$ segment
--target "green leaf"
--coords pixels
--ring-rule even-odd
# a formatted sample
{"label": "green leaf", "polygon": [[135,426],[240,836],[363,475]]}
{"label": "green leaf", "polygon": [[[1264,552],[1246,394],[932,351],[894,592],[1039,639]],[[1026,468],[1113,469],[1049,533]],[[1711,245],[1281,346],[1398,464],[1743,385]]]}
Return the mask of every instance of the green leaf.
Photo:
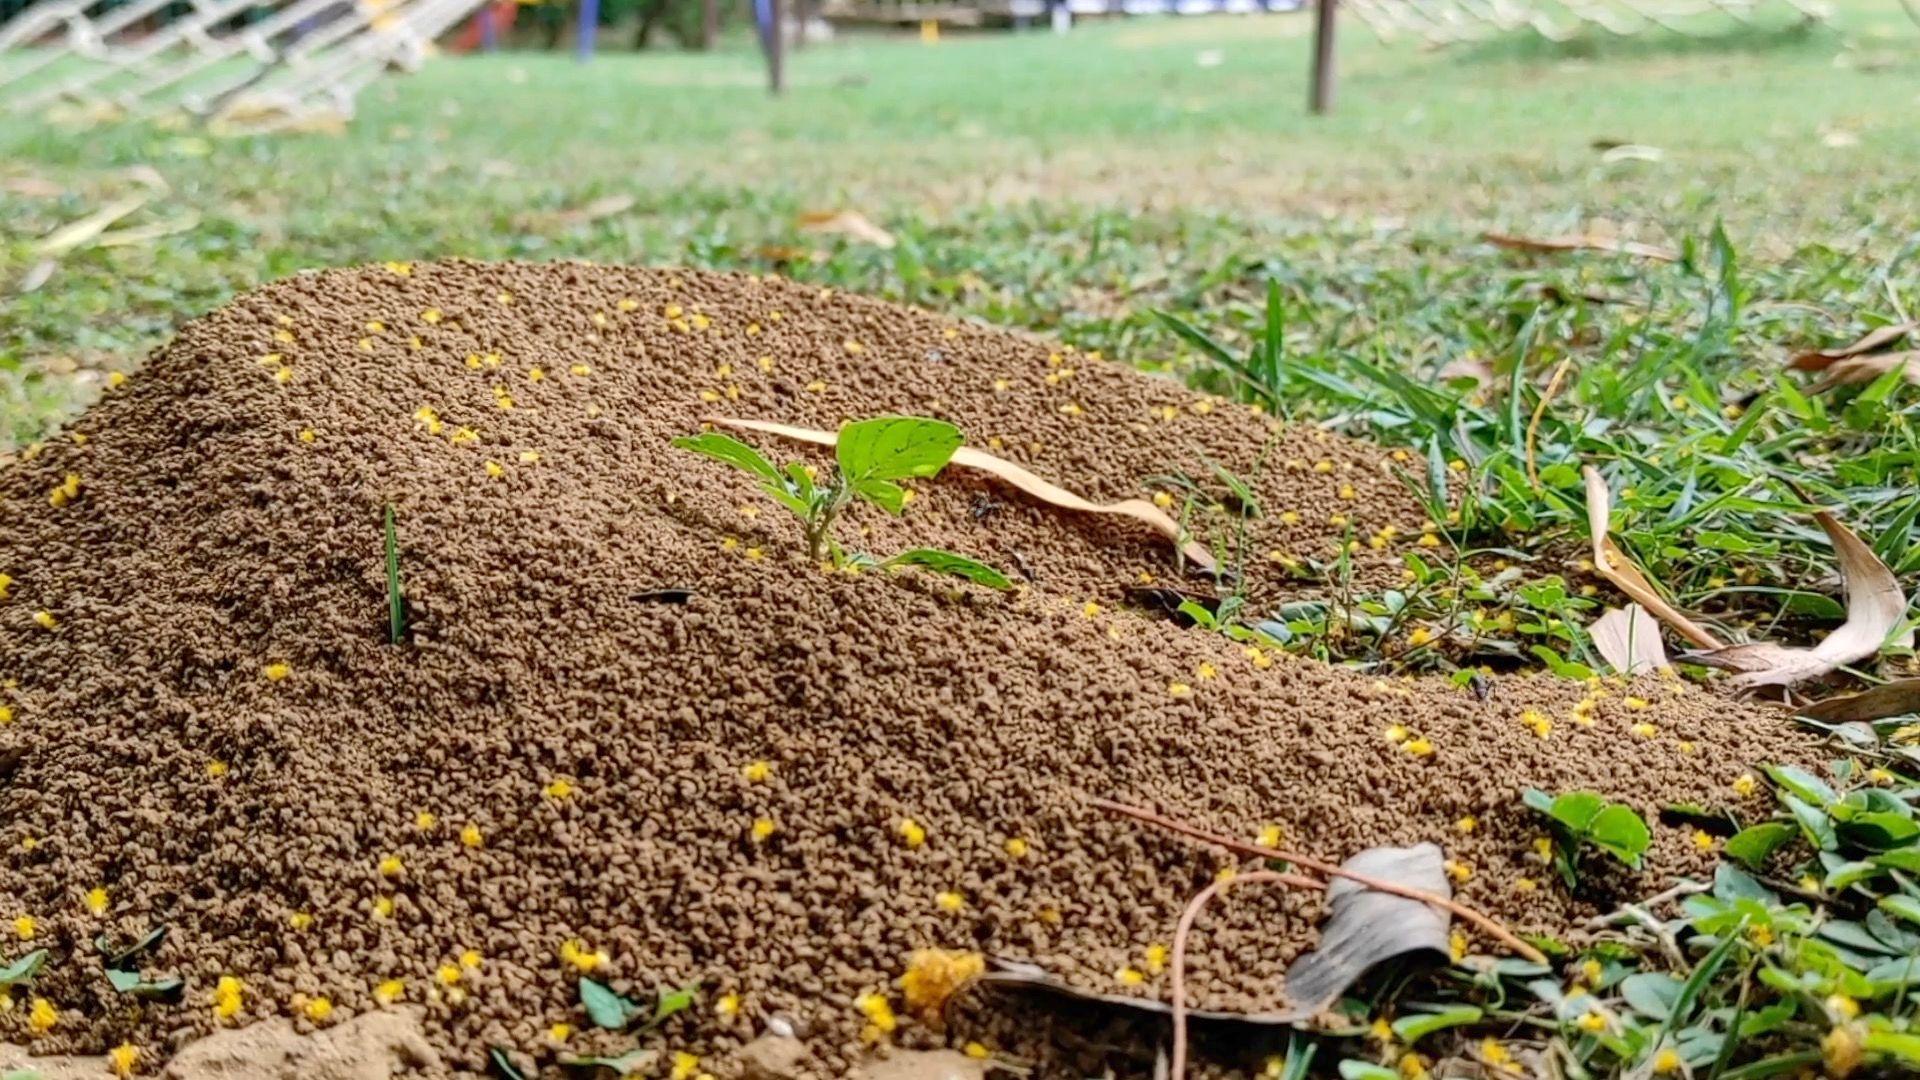
{"label": "green leaf", "polygon": [[764,481],[779,484],[782,479],[780,472],[755,449],[738,440],[716,432],[707,432],[692,436],[675,437],[671,442],[674,447],[698,453],[755,475]]}
{"label": "green leaf", "polygon": [[1838,841],[1833,824],[1825,811],[1804,801],[1793,795],[1782,795],[1781,800],[1798,823],[1810,842],[1820,851],[1831,851],[1837,847]]}
{"label": "green leaf", "polygon": [[836,457],[842,476],[856,489],[865,481],[932,477],[940,472],[963,442],[959,429],[946,421],[910,416],[889,416],[844,424],[837,435]]}
{"label": "green leaf", "polygon": [[528,1080],[527,1076],[514,1066],[505,1049],[498,1046],[491,1046],[489,1050],[488,1058],[490,1067],[502,1080]]}
{"label": "green leaf", "polygon": [[886,560],[884,566],[921,566],[944,573],[965,578],[981,585],[1002,590],[1012,588],[1012,583],[1002,573],[985,564],[944,550],[931,548],[914,548],[900,553]]}
{"label": "green leaf", "polygon": [[1587,831],[1593,843],[1603,848],[1630,867],[1637,869],[1651,839],[1649,828],[1638,814],[1630,808],[1617,804],[1609,804],[1594,817]]}
{"label": "green leaf", "polygon": [[1375,1064],[1356,1059],[1345,1059],[1338,1064],[1338,1071],[1342,1080],[1402,1080],[1397,1072]]}
{"label": "green leaf", "polygon": [[895,515],[902,514],[905,503],[905,490],[899,485],[889,480],[866,478],[848,480],[848,490],[855,495],[879,506]]}
{"label": "green leaf", "polygon": [[1833,789],[1823,781],[1802,769],[1792,766],[1766,766],[1762,769],[1779,785],[1805,801],[1820,807],[1825,807],[1837,800]]}
{"label": "green leaf", "polygon": [[1920,834],[1920,825],[1900,814],[1889,812],[1872,812],[1858,815],[1851,820],[1841,823],[1836,827],[1839,835],[1860,846],[1878,850],[1907,846]]}
{"label": "green leaf", "polygon": [[1566,825],[1577,834],[1587,831],[1590,824],[1607,804],[1600,795],[1590,792],[1573,792],[1560,795],[1552,800],[1549,815]]}
{"label": "green leaf", "polygon": [[1879,904],[1881,909],[1897,917],[1920,925],[1920,899],[1902,894],[1886,896],[1880,899]]}
{"label": "green leaf", "polygon": [[166,939],[169,929],[165,924],[161,924],[125,948],[117,949],[112,946],[107,937],[103,935],[94,940],[95,948],[102,954],[104,966],[109,969],[135,970],[139,966],[136,961],[141,957],[157,949]]}
{"label": "green leaf", "polygon": [[1885,1054],[1920,1066],[1920,1035],[1887,1031],[1868,1031],[1863,1040],[1863,1046],[1869,1052]]}
{"label": "green leaf", "polygon": [[177,976],[168,976],[152,980],[145,979],[139,972],[110,968],[105,971],[109,982],[117,992],[146,1000],[177,1002],[184,994],[185,980]]}
{"label": "green leaf", "polygon": [[1619,990],[1629,1007],[1640,1014],[1656,1020],[1667,1020],[1681,994],[1682,984],[1674,977],[1662,972],[1642,972],[1629,976],[1620,983]]}
{"label": "green leaf", "polygon": [[1394,1033],[1401,1041],[1411,1044],[1431,1033],[1452,1027],[1478,1022],[1484,1015],[1482,1010],[1475,1006],[1463,1005],[1439,1011],[1406,1015],[1394,1021],[1391,1026]]}
{"label": "green leaf", "polygon": [[1764,822],[1742,830],[1727,840],[1724,846],[1725,853],[1753,870],[1760,870],[1768,858],[1783,845],[1791,841],[1799,832],[1794,826],[1784,822]]}
{"label": "green leaf", "polygon": [[642,1011],[641,1006],[594,979],[582,976],[578,981],[578,990],[581,1003],[589,1018],[596,1026],[609,1030],[625,1030]]}
{"label": "green leaf", "polygon": [[697,999],[699,983],[695,982],[678,988],[661,990],[656,1001],[653,1014],[646,1025],[650,1028],[659,1026],[674,1015],[691,1007]]}
{"label": "green leaf", "polygon": [[644,1048],[635,1048],[617,1055],[579,1056],[563,1056],[557,1063],[564,1069],[595,1074],[610,1072],[619,1078],[647,1072],[659,1056],[658,1051]]}
{"label": "green leaf", "polygon": [[32,982],[45,965],[49,955],[49,949],[41,948],[32,951],[0,969],[0,989]]}
{"label": "green leaf", "polygon": [[405,635],[405,607],[400,577],[395,512],[392,504],[385,506],[384,527],[384,538],[389,616],[389,631],[390,643],[396,645],[401,643]]}

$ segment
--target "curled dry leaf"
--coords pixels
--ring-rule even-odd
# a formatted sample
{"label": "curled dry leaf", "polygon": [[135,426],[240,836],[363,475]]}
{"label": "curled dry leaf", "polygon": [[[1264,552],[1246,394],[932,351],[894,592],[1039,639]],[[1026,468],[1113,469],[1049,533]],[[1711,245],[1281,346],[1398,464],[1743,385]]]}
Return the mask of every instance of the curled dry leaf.
{"label": "curled dry leaf", "polygon": [[1639,604],[1633,603],[1623,608],[1609,608],[1588,630],[1596,649],[1616,673],[1628,676],[1664,670],[1670,668],[1657,620]]}
{"label": "curled dry leaf", "polygon": [[1540,252],[1597,251],[1624,254],[1666,262],[1678,261],[1679,255],[1672,249],[1644,243],[1594,235],[1574,235],[1551,237],[1524,237],[1494,232],[1484,232],[1481,239],[1496,246],[1512,250]]}
{"label": "curled dry leaf", "polygon": [[[950,464],[987,473],[1050,505],[1078,512],[1130,517],[1151,527],[1174,543],[1188,561],[1209,572],[1215,568],[1215,560],[1205,546],[1191,540],[1182,541],[1180,525],[1160,508],[1143,499],[1131,499],[1109,504],[1096,504],[1044,480],[1021,466],[967,446],[961,446],[951,457]],[[837,438],[836,433],[770,422],[733,418],[709,417],[708,422],[738,430],[756,431],[824,446],[834,446]]]}
{"label": "curled dry leaf", "polygon": [[[1285,976],[1285,1006],[1277,1012],[1243,1013],[1191,1008],[1183,1011],[1191,1018],[1277,1025],[1297,1024],[1321,1014],[1372,968],[1390,960],[1423,954],[1442,964],[1450,957],[1449,912],[1421,901],[1373,889],[1346,878],[1334,878],[1326,889],[1329,916],[1315,948],[1294,961]],[[1378,847],[1359,852],[1340,865],[1342,869],[1448,899],[1452,896],[1440,847],[1429,842],[1405,848]],[[1161,1015],[1172,1015],[1172,1006],[1159,1000],[1081,990],[1033,964],[994,960],[994,969],[977,980],[985,986],[1034,988],[1072,998]]]}
{"label": "curled dry leaf", "polygon": [[1822,378],[1806,387],[1809,394],[1817,394],[1841,386],[1869,383],[1899,367],[1908,382],[1920,385],[1920,350],[1852,356],[1831,362]]}
{"label": "curled dry leaf", "polygon": [[1640,605],[1666,622],[1684,637],[1705,649],[1715,650],[1723,648],[1723,643],[1708,631],[1696,624],[1665,600],[1640,571],[1612,541],[1609,532],[1611,501],[1605,481],[1596,469],[1588,465],[1583,470],[1586,486],[1587,508],[1592,544],[1592,557],[1597,572]]}
{"label": "curled dry leaf", "polygon": [[[1286,991],[1293,1008],[1311,1016],[1330,1006],[1371,968],[1390,959],[1426,952],[1442,964],[1450,958],[1449,917],[1447,910],[1406,897],[1371,889],[1346,877],[1331,880],[1326,893],[1330,916],[1314,949],[1295,960],[1286,973]],[[1448,899],[1452,896],[1441,849],[1430,842],[1407,847],[1375,847],[1358,853],[1342,863],[1342,869],[1380,879]]]}
{"label": "curled dry leaf", "polygon": [[1886,683],[1860,693],[1825,699],[1800,709],[1796,715],[1828,723],[1867,722],[1911,713],[1920,712],[1920,679],[1908,679]]}
{"label": "curled dry leaf", "polygon": [[91,243],[116,222],[145,206],[151,197],[143,194],[124,197],[108,204],[95,212],[57,229],[40,240],[35,247],[35,254],[44,258],[55,258]]}
{"label": "curled dry leaf", "polygon": [[1920,328],[1920,321],[1908,321],[1877,328],[1848,345],[1825,349],[1803,351],[1794,355],[1789,366],[1797,370],[1812,371],[1824,371],[1836,361],[1884,350],[1898,342],[1911,333]]}
{"label": "curled dry leaf", "polygon": [[1786,686],[1831,672],[1837,668],[1875,655],[1906,614],[1907,600],[1896,578],[1872,548],[1825,510],[1813,514],[1833,545],[1845,584],[1848,616],[1842,625],[1811,649],[1761,642],[1737,645],[1708,652],[1688,654],[1687,660],[1737,672],[1733,684],[1743,687]]}
{"label": "curled dry leaf", "polygon": [[796,221],[800,229],[807,232],[838,234],[858,242],[869,244],[884,249],[892,249],[896,243],[894,236],[857,211],[851,210],[834,211],[811,211],[800,214]]}

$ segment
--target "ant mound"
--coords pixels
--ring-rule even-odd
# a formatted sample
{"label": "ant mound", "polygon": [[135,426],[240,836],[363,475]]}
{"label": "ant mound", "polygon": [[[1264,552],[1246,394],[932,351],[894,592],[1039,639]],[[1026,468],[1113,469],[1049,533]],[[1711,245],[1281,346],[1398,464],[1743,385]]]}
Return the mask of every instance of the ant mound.
{"label": "ant mound", "polygon": [[[1045,1075],[1079,1069],[1031,1023],[947,1023],[913,1012],[899,982],[914,952],[934,948],[1032,962],[1078,989],[1164,1000],[1171,974],[1162,959],[1185,901],[1241,859],[1088,805],[1088,795],[1138,804],[1216,832],[1341,860],[1374,845],[1441,844],[1460,900],[1521,930],[1564,935],[1595,907],[1711,868],[1690,827],[1658,824],[1641,873],[1591,868],[1572,898],[1535,851],[1542,820],[1520,804],[1523,789],[1595,791],[1654,819],[1664,804],[1736,807],[1754,759],[1810,761],[1813,744],[1775,712],[1662,678],[1600,688],[1541,676],[1496,677],[1476,691],[1436,679],[1384,681],[1182,627],[1129,604],[1130,589],[1185,580],[1168,540],[1130,519],[1069,513],[958,466],[918,482],[902,516],[856,505],[837,528],[846,547],[880,554],[933,545],[1000,567],[1019,587],[1001,592],[922,570],[833,572],[808,559],[797,523],[747,475],[670,445],[716,413],[821,428],[892,412],[950,419],[977,445],[1097,502],[1151,495],[1169,475],[1246,477],[1263,513],[1246,521],[1245,587],[1257,605],[1289,598],[1285,558],[1329,557],[1350,533],[1388,539],[1356,555],[1359,581],[1390,582],[1423,523],[1383,451],[1292,426],[1046,342],[773,279],[573,265],[443,264],[322,272],[261,289],[192,324],[60,437],[1,471],[0,756],[6,779],[0,911],[17,933],[2,963],[44,946],[47,963],[0,1021],[0,1036],[43,1052],[97,1054],[127,1043],[153,1064],[212,1032],[265,1019],[325,1030],[384,1009],[414,1009],[444,1070],[482,1073],[494,1047],[530,1073],[570,1055],[657,1048],[676,1076],[741,1072],[743,1047],[771,1028],[801,1035],[800,1074],[841,1076],[887,1048],[965,1047],[1027,1060]],[[1193,938],[1187,987],[1199,1007],[1245,1012],[1278,1007],[1287,963],[1315,945],[1325,913],[1320,895],[1246,885],[1212,907]],[[651,1009],[659,988],[698,985],[693,1005],[636,1035],[595,1030],[579,999],[584,975]],[[101,957],[165,926],[168,935],[135,959],[146,993],[116,992]],[[391,507],[406,621],[391,642],[385,516]],[[831,462],[821,449],[747,435],[775,461]]]}

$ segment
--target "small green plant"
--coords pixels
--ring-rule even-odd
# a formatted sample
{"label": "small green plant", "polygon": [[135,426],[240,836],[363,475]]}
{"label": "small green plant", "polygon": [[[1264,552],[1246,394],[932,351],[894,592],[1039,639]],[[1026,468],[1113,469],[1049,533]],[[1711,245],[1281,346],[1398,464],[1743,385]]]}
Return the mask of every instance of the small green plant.
{"label": "small green plant", "polygon": [[394,507],[390,503],[385,507],[384,522],[384,540],[388,603],[390,643],[397,645],[403,640],[406,630],[405,602],[400,578],[397,536]]}
{"label": "small green plant", "polygon": [[579,998],[589,1019],[598,1027],[609,1030],[624,1031],[637,1026],[643,1031],[655,1029],[676,1014],[692,1006],[697,998],[698,984],[661,989],[651,1006],[636,1001],[618,993],[603,983],[588,977],[581,977],[578,984]]}
{"label": "small green plant", "polygon": [[821,478],[796,461],[779,470],[753,447],[715,431],[673,439],[673,445],[717,460],[756,476],[763,491],[800,519],[811,560],[830,559],[835,568],[921,566],[998,589],[1011,588],[1011,582],[996,569],[964,556],[934,548],[915,548],[884,559],[846,551],[833,536],[833,526],[843,510],[857,498],[899,516],[908,500],[901,480],[936,477],[964,441],[956,426],[932,418],[889,416],[843,424],[836,440],[836,470]]}
{"label": "small green plant", "polygon": [[1589,844],[1613,856],[1631,868],[1638,869],[1651,839],[1650,830],[1642,818],[1629,807],[1608,801],[1593,792],[1573,792],[1553,796],[1537,789],[1528,789],[1523,796],[1526,806],[1548,817],[1554,842],[1553,863],[1569,890],[1575,889],[1578,881],[1577,868],[1580,849]]}

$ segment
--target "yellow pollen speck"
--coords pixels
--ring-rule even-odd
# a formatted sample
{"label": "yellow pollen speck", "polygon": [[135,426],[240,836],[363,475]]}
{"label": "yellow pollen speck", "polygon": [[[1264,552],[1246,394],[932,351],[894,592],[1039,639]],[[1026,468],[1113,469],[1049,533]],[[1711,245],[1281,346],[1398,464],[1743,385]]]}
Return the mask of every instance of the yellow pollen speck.
{"label": "yellow pollen speck", "polygon": [[1418,737],[1408,741],[1402,746],[1408,753],[1418,757],[1430,756],[1435,752],[1431,741],[1424,737]]}
{"label": "yellow pollen speck", "polygon": [[110,1065],[117,1076],[124,1078],[131,1077],[141,1055],[139,1048],[130,1043],[122,1043],[110,1050],[108,1055]]}
{"label": "yellow pollen speck", "polygon": [[1673,1047],[1663,1047],[1655,1056],[1652,1063],[1653,1071],[1657,1074],[1672,1073],[1680,1070],[1682,1062],[1678,1053]]}
{"label": "yellow pollen speck", "polygon": [[1144,952],[1144,963],[1149,974],[1158,974],[1165,968],[1169,954],[1168,946],[1156,943],[1148,946]]}
{"label": "yellow pollen speck", "polygon": [[441,984],[449,987],[458,985],[463,977],[463,971],[457,964],[442,964],[437,970],[436,977]]}
{"label": "yellow pollen speck", "polygon": [[317,997],[308,1001],[304,1007],[303,1012],[309,1020],[315,1023],[322,1023],[332,1016],[333,1006],[329,999],[322,997]]}
{"label": "yellow pollen speck", "polygon": [[1533,879],[1523,876],[1515,879],[1514,886],[1517,891],[1530,893],[1536,890],[1537,884]]}
{"label": "yellow pollen speck", "polygon": [[1217,677],[1217,669],[1209,662],[1203,661],[1196,667],[1196,676],[1202,680],[1209,680]]}
{"label": "yellow pollen speck", "polygon": [[1473,869],[1469,865],[1451,860],[1446,860],[1443,864],[1444,869],[1448,876],[1459,882],[1470,880],[1473,875]]}
{"label": "yellow pollen speck", "polygon": [[388,261],[383,264],[388,271],[399,276],[410,276],[412,272],[412,266],[410,262]]}
{"label": "yellow pollen speck", "polygon": [[1692,840],[1696,849],[1703,851],[1712,851],[1716,845],[1716,839],[1711,835],[1703,830],[1695,829],[1692,835]]}
{"label": "yellow pollen speck", "polygon": [[31,940],[37,935],[37,922],[31,915],[21,915],[16,917],[13,924],[16,936],[23,940]]}
{"label": "yellow pollen speck", "polygon": [[421,312],[420,318],[425,322],[431,325],[440,323],[444,315],[438,308],[428,308]]}
{"label": "yellow pollen speck", "polygon": [[1457,820],[1454,826],[1457,831],[1463,834],[1471,834],[1478,828],[1478,822],[1476,816],[1468,815]]}
{"label": "yellow pollen speck", "polygon": [[462,952],[458,959],[459,967],[470,970],[478,970],[483,964],[484,960],[483,955],[477,950],[469,949]]}
{"label": "yellow pollen speck", "polygon": [[270,682],[277,682],[285,679],[290,673],[290,666],[283,662],[273,662],[265,666],[262,671],[263,676]]}
{"label": "yellow pollen speck", "polygon": [[107,378],[108,385],[112,388],[118,388],[125,383],[127,376],[122,372],[115,371],[110,373]]}
{"label": "yellow pollen speck", "polygon": [[758,818],[752,824],[750,830],[751,838],[756,842],[762,842],[771,837],[778,830],[775,822],[767,818]]}
{"label": "yellow pollen speck", "polygon": [[1654,724],[1642,722],[1632,725],[1630,730],[1635,736],[1643,738],[1653,738],[1657,733],[1657,729]]}
{"label": "yellow pollen speck", "polygon": [[805,387],[806,391],[816,393],[824,391],[827,387],[826,383],[820,380],[816,380],[808,383]]}
{"label": "yellow pollen speck", "polygon": [[244,999],[244,984],[238,979],[229,975],[222,975],[218,980],[216,986],[211,995],[213,1010],[218,1019],[230,1019],[241,1011]]}
{"label": "yellow pollen speck", "polygon": [[381,859],[378,865],[378,872],[384,877],[392,878],[397,877],[403,872],[404,867],[401,859],[394,855],[388,855]]}
{"label": "yellow pollen speck", "polygon": [[946,913],[957,913],[965,907],[965,899],[960,893],[952,891],[942,891],[936,895],[935,900],[936,906]]}
{"label": "yellow pollen speck", "polygon": [[501,479],[505,474],[505,467],[495,460],[489,459],[484,462],[484,470],[489,477],[493,479]]}
{"label": "yellow pollen speck", "polygon": [[1527,709],[1522,713],[1521,722],[1539,738],[1544,739],[1548,737],[1552,729],[1552,722],[1547,716],[1535,709]]}
{"label": "yellow pollen speck", "polygon": [[88,891],[84,899],[86,907],[94,916],[105,915],[109,905],[109,895],[107,890],[103,887],[96,886]]}
{"label": "yellow pollen speck", "polygon": [[564,963],[582,972],[590,972],[606,965],[611,961],[606,951],[589,948],[583,941],[571,939],[561,944],[560,955]]}
{"label": "yellow pollen speck", "polygon": [[477,848],[483,845],[483,835],[481,829],[475,824],[469,823],[462,828],[460,835],[460,842],[465,846],[471,848]]}
{"label": "yellow pollen speck", "polygon": [[1456,930],[1451,932],[1449,940],[1449,948],[1451,959],[1457,963],[1466,957],[1469,951],[1470,943],[1467,935],[1460,931]]}
{"label": "yellow pollen speck", "polygon": [[230,767],[226,762],[218,760],[208,761],[205,767],[208,776],[217,779],[228,775]]}
{"label": "yellow pollen speck", "polygon": [[741,1003],[740,997],[737,993],[729,992],[720,996],[715,1002],[714,1010],[717,1015],[724,1019],[731,1019],[739,1014]]}
{"label": "yellow pollen speck", "polygon": [[375,899],[373,907],[373,914],[378,919],[388,919],[393,917],[395,908],[394,900],[388,896],[380,896]]}
{"label": "yellow pollen speck", "polygon": [[1589,1011],[1582,1014],[1575,1024],[1582,1030],[1591,1033],[1598,1033],[1605,1030],[1607,1025],[1604,1015],[1596,1011]]}
{"label": "yellow pollen speck", "polygon": [[1624,699],[1624,703],[1629,709],[1637,711],[1646,709],[1650,707],[1650,702],[1645,699],[1638,697],[1629,696]]}
{"label": "yellow pollen speck", "polygon": [[1024,858],[1029,852],[1030,848],[1029,842],[1023,838],[1013,837],[1006,840],[1003,846],[1006,853],[1009,857],[1016,859]]}
{"label": "yellow pollen speck", "polygon": [[390,1005],[404,999],[406,991],[406,983],[400,979],[391,979],[378,984],[372,994],[379,1005]]}
{"label": "yellow pollen speck", "polygon": [[[990,1056],[990,1050],[984,1045],[977,1041],[969,1041],[964,1046],[962,1052],[966,1057],[977,1060],[984,1060]],[[952,334],[951,328],[947,333]]]}
{"label": "yellow pollen speck", "polygon": [[912,819],[904,819],[898,827],[898,831],[905,845],[910,848],[917,848],[925,844],[926,836],[925,829]]}
{"label": "yellow pollen speck", "polygon": [[1101,605],[1094,601],[1089,600],[1083,605],[1082,612],[1083,616],[1090,619],[1098,616],[1102,610]]}
{"label": "yellow pollen speck", "polygon": [[771,764],[763,760],[757,760],[742,767],[741,772],[744,779],[751,783],[761,783],[768,779],[772,770]]}
{"label": "yellow pollen speck", "polygon": [[1130,967],[1124,967],[1116,971],[1115,978],[1121,985],[1129,987],[1139,986],[1145,983],[1146,977],[1142,972]]}
{"label": "yellow pollen speck", "polygon": [[563,1043],[570,1038],[573,1032],[573,1028],[571,1024],[564,1022],[557,1022],[550,1026],[547,1032],[547,1036],[550,1041],[556,1043]]}
{"label": "yellow pollen speck", "polygon": [[1277,824],[1267,824],[1260,829],[1255,839],[1256,845],[1267,848],[1277,848],[1282,841],[1283,833],[1282,827]]}
{"label": "yellow pollen speck", "polygon": [[295,912],[288,917],[288,924],[291,929],[297,932],[303,932],[311,928],[315,919],[309,912]]}
{"label": "yellow pollen speck", "polygon": [[52,1030],[59,1022],[58,1010],[47,999],[40,997],[33,997],[31,1003],[28,1022],[31,1030],[35,1035],[43,1035]]}
{"label": "yellow pollen speck", "polygon": [[303,443],[312,444],[315,440],[316,434],[313,428],[304,428],[298,433],[297,438]]}
{"label": "yellow pollen speck", "polygon": [[1394,724],[1385,729],[1384,736],[1388,741],[1396,744],[1406,741],[1410,736],[1409,730],[1402,725]]}
{"label": "yellow pollen speck", "polygon": [[1184,683],[1175,681],[1168,684],[1167,691],[1170,696],[1178,698],[1184,698],[1192,695],[1192,690],[1190,686]]}
{"label": "yellow pollen speck", "polygon": [[573,784],[565,778],[556,778],[547,784],[543,789],[543,793],[546,797],[557,800],[563,800],[571,797],[575,790]]}

